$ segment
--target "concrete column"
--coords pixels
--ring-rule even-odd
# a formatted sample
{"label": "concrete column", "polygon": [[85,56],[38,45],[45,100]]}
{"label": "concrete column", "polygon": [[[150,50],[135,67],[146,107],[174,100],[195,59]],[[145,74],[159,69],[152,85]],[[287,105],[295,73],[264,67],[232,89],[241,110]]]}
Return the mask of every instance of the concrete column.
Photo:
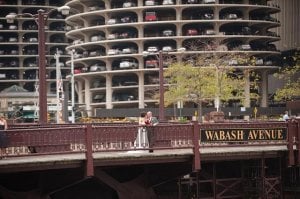
{"label": "concrete column", "polygon": [[91,98],[92,98],[90,90],[90,81],[89,79],[85,79],[84,81],[85,89],[85,102],[87,114],[89,117],[92,116],[92,112],[90,104],[91,104]]}
{"label": "concrete column", "polygon": [[245,96],[244,107],[250,107],[250,79],[249,70],[244,70],[245,84],[244,93],[245,91]]}
{"label": "concrete column", "polygon": [[113,108],[112,101],[112,76],[110,75],[106,75],[106,107],[107,109],[111,109]]}
{"label": "concrete column", "polygon": [[78,99],[78,103],[82,104],[83,103],[84,103],[82,91],[83,89],[83,82],[81,81],[75,81],[77,82],[76,86],[77,84],[77,88],[76,91],[77,89]]}
{"label": "concrete column", "polygon": [[262,80],[261,85],[261,89],[260,93],[261,95],[261,99],[260,106],[263,107],[268,107],[268,73],[265,69],[263,72],[262,70],[261,77]]}
{"label": "concrete column", "polygon": [[138,89],[139,103],[139,108],[143,108],[145,107],[144,98],[144,91],[145,93],[144,84],[144,74],[145,73],[141,72],[139,73],[138,74],[138,82],[139,80],[138,85],[139,85]]}

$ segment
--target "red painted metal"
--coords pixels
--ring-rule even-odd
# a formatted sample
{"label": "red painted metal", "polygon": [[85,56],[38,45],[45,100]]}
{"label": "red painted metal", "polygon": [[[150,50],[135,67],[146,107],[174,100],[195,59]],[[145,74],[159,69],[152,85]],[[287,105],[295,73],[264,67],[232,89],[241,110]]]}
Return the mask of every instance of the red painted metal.
{"label": "red painted metal", "polygon": [[200,150],[199,152],[200,149],[199,143],[200,137],[199,139],[200,135],[199,133],[200,131],[199,123],[198,122],[194,122],[193,140],[194,148],[194,171],[198,172],[201,168]]}
{"label": "red painted metal", "polygon": [[[139,126],[135,123],[125,123],[119,124],[109,123],[99,124],[61,124],[31,125],[27,126],[12,126],[6,133],[10,141],[8,150],[8,157],[17,156],[54,154],[63,153],[86,153],[87,163],[87,175],[93,175],[93,163],[92,152],[123,151],[136,150],[133,144],[136,138]],[[206,147],[217,147],[221,144],[224,147],[246,146],[265,145],[273,146],[282,145],[288,146],[288,150],[289,165],[295,165],[295,149],[293,149],[294,142],[299,140],[299,119],[287,122],[257,122],[213,123],[196,124],[188,123],[163,123],[152,127],[155,142],[153,146],[155,150],[160,149],[178,149],[189,148],[194,150],[194,157],[193,166],[195,171],[201,170],[201,165],[199,149]],[[250,142],[226,144],[226,143],[210,144],[201,142],[200,133],[200,129],[233,128],[277,128],[288,128],[288,136],[286,141],[267,141],[251,143]],[[29,151],[27,147],[31,147],[34,151]],[[298,151],[300,146],[298,142]]]}
{"label": "red painted metal", "polygon": [[297,159],[297,165],[300,166],[300,119],[296,119],[297,123],[297,130],[296,134],[297,140],[296,139],[297,143],[297,148],[298,152]]}
{"label": "red painted metal", "polygon": [[86,128],[86,176],[94,176],[94,169],[93,158],[92,143],[93,137],[92,132],[92,128],[91,124],[88,124]]}
{"label": "red painted metal", "polygon": [[282,195],[280,191],[281,189],[281,182],[280,177],[270,177],[268,178],[264,178],[264,187],[265,185],[264,194],[264,198],[280,198],[281,194]]}
{"label": "red painted metal", "polygon": [[39,67],[39,123],[42,124],[46,124],[47,122],[47,92],[46,71],[46,58],[45,47],[46,49],[45,42],[46,42],[45,37],[45,23],[47,19],[47,14],[44,10],[40,9],[39,11],[38,9],[38,16],[37,20],[38,26],[38,39],[39,43],[38,48],[39,59],[38,57]]}
{"label": "red painted metal", "polygon": [[227,179],[217,179],[216,182],[216,198],[242,198],[243,195],[241,187],[242,187],[242,182],[243,184],[242,178],[229,178]]}
{"label": "red painted metal", "polygon": [[290,120],[287,122],[288,126],[288,158],[289,156],[288,161],[288,165],[291,166],[295,165],[295,158],[294,149],[293,149],[296,136],[297,127],[296,123],[292,120]]}

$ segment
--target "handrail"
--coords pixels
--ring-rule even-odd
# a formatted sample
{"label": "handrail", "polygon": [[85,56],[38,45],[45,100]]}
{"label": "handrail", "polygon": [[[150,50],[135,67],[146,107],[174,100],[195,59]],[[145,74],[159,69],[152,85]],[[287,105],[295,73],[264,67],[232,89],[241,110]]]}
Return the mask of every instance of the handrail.
{"label": "handrail", "polygon": [[[156,126],[147,127],[147,130],[153,134],[155,142],[154,146],[149,147],[154,150],[161,149],[178,149],[189,148],[194,149],[195,167],[199,170],[201,166],[196,164],[200,159],[200,152],[198,155],[197,151],[201,151],[200,146],[205,148],[212,147],[231,147],[238,146],[242,147],[262,145],[269,146],[274,146],[283,145],[287,146],[289,157],[289,164],[292,165],[300,164],[300,157],[294,155],[294,150],[299,149],[300,147],[299,143],[300,131],[299,127],[300,121],[298,118],[287,122],[256,122],[206,123],[200,124],[196,123],[162,123]],[[94,124],[64,124],[42,125],[30,125],[14,126],[5,132],[9,141],[6,151],[8,157],[20,156],[68,153],[85,153],[91,158],[92,153],[115,151],[123,151],[138,150],[134,145],[137,135],[138,129],[141,127],[136,123],[98,123]],[[224,129],[239,129],[264,129],[273,128],[286,129],[287,133],[286,138],[281,140],[246,140],[230,142],[224,141],[209,142],[205,141],[201,137],[201,130]],[[144,146],[144,149],[149,149],[148,146]]]}

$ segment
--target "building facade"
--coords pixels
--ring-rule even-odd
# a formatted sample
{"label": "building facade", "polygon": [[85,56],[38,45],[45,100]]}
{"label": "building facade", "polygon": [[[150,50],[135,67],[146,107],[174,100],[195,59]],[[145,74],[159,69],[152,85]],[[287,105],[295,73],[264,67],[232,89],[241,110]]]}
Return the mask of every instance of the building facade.
{"label": "building facade", "polygon": [[[56,92],[56,61],[55,54],[59,55],[59,61],[61,68],[61,72],[63,77],[71,71],[65,64],[69,56],[64,48],[69,44],[65,36],[66,28],[63,15],[53,9],[64,5],[64,1],[43,0],[43,1],[28,0],[24,1],[20,0],[4,1],[0,0],[0,5],[0,89],[2,91],[13,86],[18,86],[29,92],[24,96],[22,92],[13,94],[15,97],[12,96],[5,98],[5,95],[1,96],[1,111],[5,112],[10,110],[10,106],[14,104],[31,103],[35,103],[35,99],[38,94],[39,83],[38,78],[38,58],[38,24],[34,19],[40,9],[45,11],[54,10],[50,12],[46,21],[45,28],[46,35],[45,39],[46,53],[46,75],[47,103],[53,103],[53,96]],[[7,15],[17,15],[12,24],[7,22]],[[31,97],[28,98],[28,93],[31,93]],[[27,103],[24,99],[28,99]]]}
{"label": "building facade", "polygon": [[[280,54],[273,42],[280,40],[280,36],[271,30],[280,26],[280,22],[271,15],[281,12],[279,6],[269,1],[244,0],[238,1],[216,0],[208,1],[172,0],[170,1],[102,1],[97,2],[71,1],[65,3],[73,9],[73,14],[65,19],[69,25],[73,25],[74,29],[67,32],[66,36],[75,42],[68,48],[76,50],[74,62],[79,99],[79,103],[84,103],[92,116],[95,109],[102,108],[108,109],[128,107],[141,108],[156,106],[157,101],[152,98],[153,93],[158,87],[158,71],[159,61],[156,56],[144,56],[144,51],[157,53],[161,51],[166,52],[162,62],[168,64],[168,57],[172,56],[179,60],[184,60],[192,54],[199,54],[215,52],[221,54],[228,54],[243,53],[257,58],[258,62],[253,66],[249,67],[232,60],[234,66],[241,69],[245,68],[256,71],[261,77],[260,88],[260,106],[267,107],[268,98],[267,81],[268,72],[278,66],[275,57]],[[249,77],[245,90],[247,98],[245,104],[246,108],[251,106],[250,92],[251,86]],[[181,47],[187,48],[185,52],[175,52]],[[196,44],[191,47],[191,43]]]}

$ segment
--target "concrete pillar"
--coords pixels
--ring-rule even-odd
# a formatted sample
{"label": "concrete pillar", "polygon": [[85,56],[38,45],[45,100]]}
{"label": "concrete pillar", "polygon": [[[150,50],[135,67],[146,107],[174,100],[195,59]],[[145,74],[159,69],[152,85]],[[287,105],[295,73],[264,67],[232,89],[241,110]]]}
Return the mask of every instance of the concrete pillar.
{"label": "concrete pillar", "polygon": [[144,98],[144,91],[145,93],[144,86],[144,74],[145,73],[141,72],[139,73],[138,74],[138,83],[139,87],[138,88],[139,104],[139,108],[143,108],[145,107]]}
{"label": "concrete pillar", "polygon": [[83,82],[81,81],[77,81],[77,85],[76,83],[77,87],[76,91],[77,89],[78,99],[78,103],[80,104],[84,103],[82,91],[83,89]]}
{"label": "concrete pillar", "polygon": [[93,115],[92,114],[91,106],[90,106],[92,98],[90,90],[90,81],[89,79],[85,79],[84,81],[85,89],[85,102],[87,114],[89,117]]}
{"label": "concrete pillar", "polygon": [[106,75],[106,107],[107,109],[111,109],[113,108],[112,101],[112,76],[110,75]]}
{"label": "concrete pillar", "polygon": [[261,77],[262,80],[261,85],[261,92],[260,90],[261,99],[260,106],[263,107],[268,107],[268,73],[265,69],[263,72],[262,70]]}

